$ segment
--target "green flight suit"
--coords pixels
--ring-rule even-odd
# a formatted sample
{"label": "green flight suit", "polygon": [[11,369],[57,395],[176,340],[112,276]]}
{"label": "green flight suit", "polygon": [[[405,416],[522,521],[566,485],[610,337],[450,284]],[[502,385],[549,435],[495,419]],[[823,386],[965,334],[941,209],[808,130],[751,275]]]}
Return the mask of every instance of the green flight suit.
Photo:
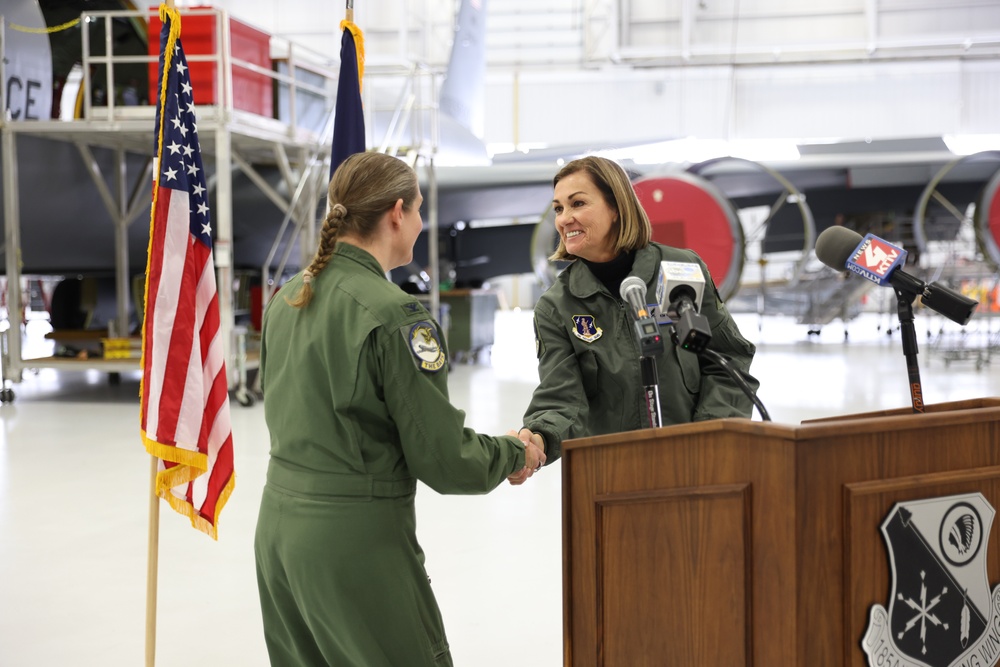
{"label": "green flight suit", "polygon": [[440,613],[424,568],[424,555],[416,538],[414,504],[416,479],[442,493],[487,493],[525,464],[524,446],[517,438],[484,436],[464,427],[464,413],[452,406],[448,398],[446,350],[436,325],[422,305],[387,279],[375,257],[355,246],[339,242],[328,265],[313,282],[314,298],[306,308],[295,309],[282,296],[296,294],[301,284],[301,274],[290,280],[268,305],[264,318],[260,368],[266,421],[270,434],[270,459],[255,536],[256,567],[266,641],[272,665],[283,667],[432,667],[453,664]]}
{"label": "green flight suit", "polygon": [[[525,427],[542,434],[545,440],[547,464],[559,458],[564,439],[636,430],[648,427],[639,357],[632,316],[626,304],[608,291],[583,262],[575,261],[559,274],[555,283],[540,298],[533,312],[540,383],[534,392],[523,422]],[[750,417],[753,404],[717,363],[675,346],[664,329],[665,351],[655,358],[663,425],[730,417]],[[756,347],[741,335],[719,296],[703,261],[693,252],[653,243],[637,251],[630,275],[640,276],[647,284],[647,303],[654,303],[660,261],[695,262],[701,265],[707,279],[700,311],[711,324],[712,338],[708,347],[726,356],[739,371],[748,372]],[[747,377],[749,384],[755,391],[759,382]]]}

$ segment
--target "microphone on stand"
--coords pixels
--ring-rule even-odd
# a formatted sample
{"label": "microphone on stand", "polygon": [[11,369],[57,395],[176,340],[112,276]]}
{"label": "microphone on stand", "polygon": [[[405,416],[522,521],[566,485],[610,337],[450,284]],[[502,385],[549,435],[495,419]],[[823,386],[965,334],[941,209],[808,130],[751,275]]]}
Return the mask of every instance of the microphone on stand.
{"label": "microphone on stand", "polygon": [[918,347],[912,305],[916,297],[920,296],[924,305],[963,326],[970,320],[979,303],[937,283],[927,284],[902,270],[908,252],[870,233],[864,237],[850,229],[837,226],[824,230],[817,239],[815,250],[817,258],[828,266],[837,270],[847,270],[881,286],[890,285],[896,293],[902,345],[907,367],[912,408],[915,413],[924,413],[924,402],[918,362]]}
{"label": "microphone on stand", "polygon": [[620,297],[631,306],[636,336],[639,343],[641,356],[646,357],[660,353],[664,351],[664,345],[657,321],[650,313],[646,304],[646,282],[636,276],[630,276],[624,279],[620,287]]}
{"label": "microphone on stand", "polygon": [[662,261],[656,292],[659,311],[666,313],[675,320],[672,324],[672,332],[677,345],[696,354],[708,357],[721,367],[758,410],[763,421],[771,421],[769,413],[739,369],[735,368],[725,356],[707,347],[713,337],[709,321],[700,311],[705,285],[705,276],[698,263]]}
{"label": "microphone on stand", "polygon": [[936,282],[928,284],[903,270],[908,252],[870,233],[864,237],[852,230],[838,226],[825,229],[818,237],[815,246],[816,257],[826,265],[839,271],[846,269],[880,286],[890,285],[895,290],[909,297],[910,303],[919,295],[924,305],[953,321],[964,326],[969,322],[977,307],[978,302]]}
{"label": "microphone on stand", "polygon": [[643,388],[643,407],[646,411],[649,428],[655,428],[662,425],[658,379],[656,367],[656,356],[666,350],[664,345],[657,321],[650,313],[646,304],[646,282],[637,276],[630,276],[624,279],[619,290],[623,300],[631,306],[636,335],[640,350],[640,369]]}
{"label": "microphone on stand", "polygon": [[711,339],[712,334],[710,325],[706,317],[699,313],[705,285],[705,278],[700,266],[694,263],[662,261],[656,292],[659,311],[667,313],[675,322],[678,344],[684,349],[700,354],[707,346]]}

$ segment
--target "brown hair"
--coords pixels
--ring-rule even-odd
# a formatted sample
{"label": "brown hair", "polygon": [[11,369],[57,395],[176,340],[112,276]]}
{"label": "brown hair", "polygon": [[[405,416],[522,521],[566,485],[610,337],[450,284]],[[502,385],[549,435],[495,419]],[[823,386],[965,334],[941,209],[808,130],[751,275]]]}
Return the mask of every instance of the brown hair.
{"label": "brown hair", "polygon": [[[604,198],[607,205],[618,213],[618,238],[614,247],[615,255],[645,247],[651,241],[651,226],[647,215],[640,204],[628,176],[622,167],[612,160],[596,156],[588,156],[568,162],[553,178],[553,188],[557,185],[561,179],[578,172],[587,173]],[[552,260],[575,260],[575,256],[567,252],[561,237],[556,251],[548,258]]]}
{"label": "brown hair", "polygon": [[319,245],[312,261],[304,271],[302,286],[293,298],[285,298],[291,306],[300,308],[308,305],[313,295],[312,281],[316,279],[330,261],[339,235],[345,233],[367,240],[374,234],[383,215],[401,199],[405,210],[409,211],[416,201],[419,191],[416,173],[400,159],[377,152],[365,152],[351,155],[336,169],[328,188],[328,200],[331,204],[320,234]]}

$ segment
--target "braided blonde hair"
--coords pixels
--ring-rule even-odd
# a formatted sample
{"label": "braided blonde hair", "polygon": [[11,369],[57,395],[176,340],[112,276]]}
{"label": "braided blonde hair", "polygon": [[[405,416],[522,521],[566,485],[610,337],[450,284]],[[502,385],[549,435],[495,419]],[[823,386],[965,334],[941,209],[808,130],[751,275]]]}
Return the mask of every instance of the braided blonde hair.
{"label": "braided blonde hair", "polygon": [[297,309],[307,306],[313,297],[313,283],[331,259],[339,236],[345,232],[366,241],[373,236],[383,215],[402,198],[405,211],[409,211],[416,201],[419,191],[416,175],[412,169],[399,159],[381,153],[367,152],[351,155],[336,169],[328,189],[328,201],[333,202],[323,224],[316,253],[310,264],[303,272],[302,286],[294,297],[285,300]]}

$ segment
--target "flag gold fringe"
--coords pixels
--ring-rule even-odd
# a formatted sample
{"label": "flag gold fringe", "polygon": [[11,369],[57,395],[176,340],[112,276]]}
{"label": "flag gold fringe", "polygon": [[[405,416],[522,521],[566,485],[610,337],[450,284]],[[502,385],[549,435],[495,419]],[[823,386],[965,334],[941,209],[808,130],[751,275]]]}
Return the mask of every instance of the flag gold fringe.
{"label": "flag gold fringe", "polygon": [[[159,177],[159,160],[162,156],[165,115],[166,91],[168,75],[172,62],[176,40],[180,37],[181,25],[179,12],[162,3],[159,8],[159,15],[161,22],[170,19],[170,30],[164,55],[164,65],[160,83],[159,106],[160,123],[157,129],[157,137],[156,164],[154,170],[153,194],[150,219],[150,231],[147,252],[146,280],[144,288],[143,305],[143,313],[148,313],[150,263],[153,255],[154,224],[156,218]],[[146,327],[142,325],[140,367],[145,371],[147,344],[146,337]],[[142,420],[142,399],[145,389],[145,372],[140,382],[140,424]],[[142,437],[148,451],[150,442],[143,431]]]}
{"label": "flag gold fringe", "polygon": [[[161,443],[149,437],[143,430],[142,439],[148,453],[156,457],[184,466],[196,468],[207,471],[208,467],[207,454]],[[198,476],[194,475],[191,479]]]}
{"label": "flag gold fringe", "polygon": [[353,22],[345,19],[341,21],[340,26],[341,30],[347,29],[353,34],[357,56],[358,68],[359,89],[363,89],[363,82],[365,58],[364,41],[364,35],[360,28]]}
{"label": "flag gold fringe", "polygon": [[[230,477],[226,486],[221,492],[215,508],[215,514],[210,522],[202,516],[190,503],[170,493],[168,488],[162,490],[158,489],[158,495],[165,500],[176,512],[189,518],[192,526],[218,541],[217,530],[219,515],[233,492],[235,485],[235,474]],[[160,473],[157,477],[157,486],[160,487]]]}
{"label": "flag gold fringe", "polygon": [[211,522],[205,519],[191,503],[171,493],[172,489],[180,485],[189,483],[208,471],[208,458],[206,454],[160,443],[150,438],[143,431],[142,438],[147,452],[154,457],[179,464],[174,467],[157,472],[155,488],[156,495],[166,500],[175,511],[189,518],[193,526],[217,540],[218,517],[226,504],[235,487],[235,472],[230,476],[216,503],[215,512]]}

